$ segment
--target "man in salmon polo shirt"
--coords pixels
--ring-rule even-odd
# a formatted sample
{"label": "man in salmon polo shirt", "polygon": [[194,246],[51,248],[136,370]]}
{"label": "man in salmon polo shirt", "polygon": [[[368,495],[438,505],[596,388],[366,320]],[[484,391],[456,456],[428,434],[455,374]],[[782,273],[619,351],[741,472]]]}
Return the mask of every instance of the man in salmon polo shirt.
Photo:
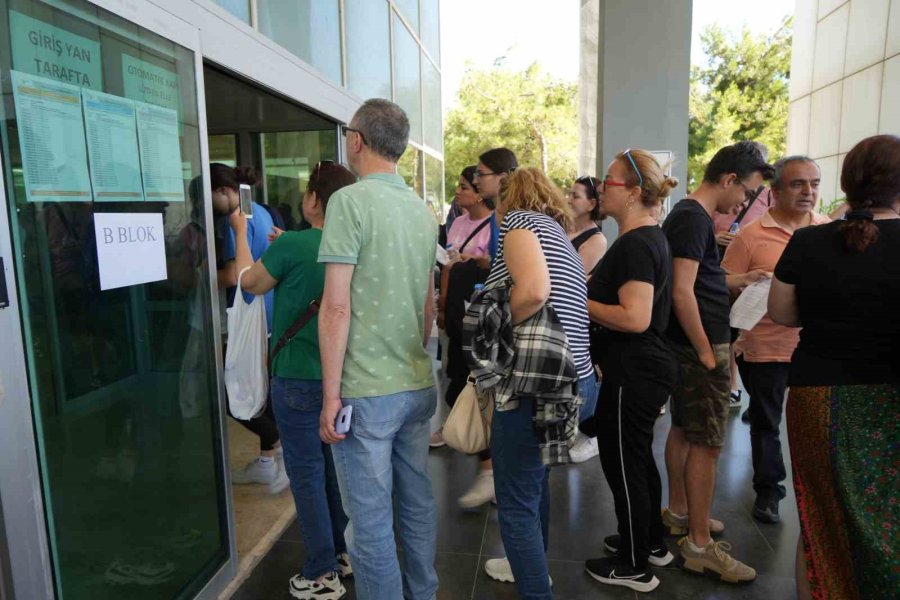
{"label": "man in salmon polo shirt", "polygon": [[[767,315],[749,331],[742,331],[734,348],[741,377],[750,397],[749,408],[754,487],[756,498],[752,514],[758,521],[771,524],[779,522],[779,501],[785,497],[785,488],[782,483],[786,476],[780,440],[780,429],[791,357],[799,341],[799,329],[777,325]],[[747,285],[763,276],[770,277],[783,251],[794,232],[800,228],[830,222],[829,218],[816,212],[821,169],[813,160],[804,156],[788,156],[775,163],[775,174],[771,184],[775,203],[755,221],[740,230],[727,249],[722,263],[727,275],[726,280],[731,293],[737,297]]]}

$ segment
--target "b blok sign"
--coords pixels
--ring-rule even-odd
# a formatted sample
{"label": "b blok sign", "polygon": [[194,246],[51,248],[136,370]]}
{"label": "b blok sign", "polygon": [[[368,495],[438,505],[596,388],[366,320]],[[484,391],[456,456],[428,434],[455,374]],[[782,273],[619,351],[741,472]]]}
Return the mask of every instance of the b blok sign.
{"label": "b blok sign", "polygon": [[168,279],[167,272],[162,213],[94,213],[94,220],[101,291]]}

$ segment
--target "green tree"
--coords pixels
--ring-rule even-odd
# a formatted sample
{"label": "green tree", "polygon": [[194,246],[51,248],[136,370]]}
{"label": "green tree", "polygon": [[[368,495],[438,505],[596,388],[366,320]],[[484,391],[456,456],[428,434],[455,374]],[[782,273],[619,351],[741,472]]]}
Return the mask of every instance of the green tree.
{"label": "green tree", "polygon": [[783,155],[785,147],[789,100],[789,85],[792,33],[792,19],[787,18],[773,35],[753,35],[745,28],[735,40],[717,25],[708,26],[701,35],[701,42],[708,61],[706,65],[692,67],[690,93],[689,151],[688,172],[689,188],[700,184],[706,165],[716,151],[723,146],[742,140],[758,141],[768,146],[772,158]]}
{"label": "green tree", "polygon": [[447,113],[444,137],[446,193],[449,201],[458,181],[459,174],[465,166],[476,164],[479,155],[490,148],[504,146],[516,153],[520,165],[539,167],[556,183],[563,187],[570,185],[576,176],[577,154],[577,106],[578,88],[576,83],[557,80],[542,72],[536,62],[521,73],[503,69],[502,59],[498,59],[493,68],[482,70],[468,68],[460,85],[457,105]]}

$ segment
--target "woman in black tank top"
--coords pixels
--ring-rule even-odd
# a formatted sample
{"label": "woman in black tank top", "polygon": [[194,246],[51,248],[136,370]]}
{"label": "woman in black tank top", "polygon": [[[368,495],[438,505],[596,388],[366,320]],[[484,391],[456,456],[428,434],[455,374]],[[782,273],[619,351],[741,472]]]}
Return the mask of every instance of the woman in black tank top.
{"label": "woman in black tank top", "polygon": [[598,186],[599,182],[595,177],[586,176],[576,179],[568,196],[575,218],[573,228],[568,233],[568,237],[581,258],[584,265],[585,274],[588,278],[607,249],[607,240],[597,223],[601,221],[603,217],[600,212]]}

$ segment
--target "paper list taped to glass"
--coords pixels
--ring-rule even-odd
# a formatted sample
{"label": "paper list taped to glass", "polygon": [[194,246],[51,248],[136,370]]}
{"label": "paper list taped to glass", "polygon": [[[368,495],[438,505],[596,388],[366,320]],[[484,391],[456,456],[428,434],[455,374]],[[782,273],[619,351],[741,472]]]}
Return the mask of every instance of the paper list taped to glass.
{"label": "paper list taped to glass", "polygon": [[732,327],[744,330],[751,330],[766,315],[771,279],[766,278],[758,281],[746,287],[733,305],[730,314],[730,323]]}

